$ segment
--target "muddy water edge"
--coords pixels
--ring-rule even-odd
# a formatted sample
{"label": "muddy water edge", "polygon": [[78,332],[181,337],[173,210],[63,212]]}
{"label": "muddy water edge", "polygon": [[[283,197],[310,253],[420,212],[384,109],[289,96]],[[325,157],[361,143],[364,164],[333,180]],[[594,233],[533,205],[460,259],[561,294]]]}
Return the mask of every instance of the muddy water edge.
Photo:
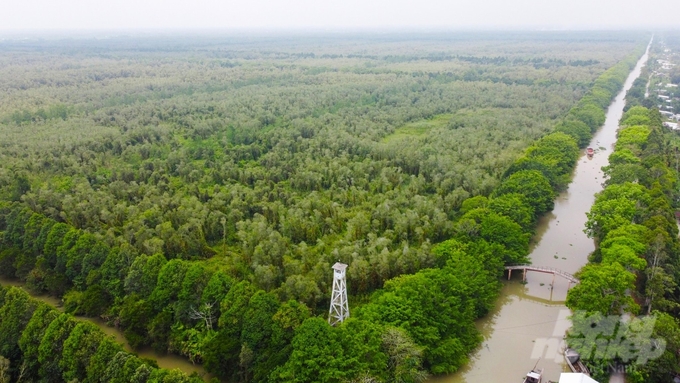
{"label": "muddy water edge", "polygon": [[[200,365],[193,364],[186,358],[177,355],[171,354],[162,355],[149,348],[144,348],[140,350],[133,350],[125,338],[121,330],[108,326],[101,318],[77,317],[77,319],[90,322],[98,326],[105,334],[113,336],[115,340],[123,345],[126,351],[135,354],[141,358],[153,360],[157,363],[159,367],[167,369],[179,369],[186,374],[189,375],[195,372],[202,376],[204,380],[208,380],[213,377]],[[38,295],[30,294],[35,299],[44,302],[57,309],[63,311],[60,299],[45,295]],[[31,292],[25,289],[22,282],[0,277],[0,285],[6,287],[11,286],[20,287],[29,293]]]}
{"label": "muddy water edge", "polygon": [[[470,357],[470,362],[455,374],[429,379],[429,383],[521,382],[525,375],[535,364],[544,369],[543,381],[557,381],[561,372],[569,370],[560,353],[542,348],[542,344],[558,344],[571,323],[566,318],[570,313],[564,305],[569,284],[567,280],[547,274],[527,272],[526,283],[522,283],[522,271],[514,271],[512,280],[504,282],[500,297],[494,309],[484,318],[478,321],[477,326],[483,336],[482,346]],[[649,47],[628,77],[622,90],[609,106],[604,125],[594,136],[589,146],[596,150],[591,159],[583,152],[574,171],[572,181],[567,189],[556,198],[554,210],[540,219],[531,247],[530,259],[533,265],[556,268],[573,274],[587,263],[587,257],[595,248],[594,242],[584,234],[586,215],[594,202],[595,194],[602,190],[603,176],[601,168],[608,165],[608,157],[616,141],[618,123],[623,113],[625,94],[639,75],[648,57]]]}

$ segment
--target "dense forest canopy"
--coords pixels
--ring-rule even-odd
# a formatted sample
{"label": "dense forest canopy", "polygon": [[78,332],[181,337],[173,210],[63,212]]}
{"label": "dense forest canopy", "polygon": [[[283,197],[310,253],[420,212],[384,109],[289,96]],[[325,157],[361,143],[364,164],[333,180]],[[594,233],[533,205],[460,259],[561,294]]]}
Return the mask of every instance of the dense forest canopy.
{"label": "dense forest canopy", "polygon": [[[228,248],[231,264],[247,264],[263,288],[280,287],[292,277],[304,276],[324,292],[330,262],[339,258],[355,266],[349,272],[353,287],[377,287],[387,278],[431,264],[432,260],[418,249],[450,237],[452,218],[464,197],[489,193],[515,157],[529,142],[549,131],[556,121],[588,88],[596,76],[632,51],[638,35],[528,34],[408,38],[403,36],[313,39],[231,38],[191,41],[118,39],[113,41],[36,41],[4,42],[0,81],[6,96],[0,111],[2,142],[0,181],[6,199],[22,200],[36,212],[107,237],[110,244],[130,243],[142,254],[164,253],[167,258],[204,258]],[[310,300],[310,293],[288,288],[288,296]],[[372,273],[360,272],[352,258],[367,262]],[[383,249],[390,253],[382,260],[374,259]]]}
{"label": "dense forest canopy", "polygon": [[[31,290],[63,296],[67,312],[102,317],[122,327],[130,344],[184,354],[219,376],[241,381],[351,381],[364,372],[379,381],[421,381],[425,370],[437,374],[455,371],[480,341],[472,321],[487,312],[496,296],[502,264],[525,261],[536,217],[552,208],[554,193],[565,186],[580,149],[604,120],[604,110],[641,54],[649,36],[637,33],[558,33],[363,35],[158,38],[115,38],[100,40],[5,40],[0,43],[0,88],[7,95],[0,106],[0,273],[23,280]],[[341,327],[331,328],[320,318],[327,309],[333,262],[347,262],[350,302],[357,315]],[[341,348],[344,355],[328,358]]]}

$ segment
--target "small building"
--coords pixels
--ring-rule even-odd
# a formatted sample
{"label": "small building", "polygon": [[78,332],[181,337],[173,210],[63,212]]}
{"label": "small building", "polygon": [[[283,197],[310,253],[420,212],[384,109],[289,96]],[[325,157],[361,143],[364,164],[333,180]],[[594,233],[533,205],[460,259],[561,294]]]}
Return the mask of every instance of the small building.
{"label": "small building", "polygon": [[587,375],[580,373],[561,373],[560,378],[558,383],[600,383]]}
{"label": "small building", "polygon": [[667,122],[663,122],[663,126],[668,128],[672,130],[678,130],[678,123]]}

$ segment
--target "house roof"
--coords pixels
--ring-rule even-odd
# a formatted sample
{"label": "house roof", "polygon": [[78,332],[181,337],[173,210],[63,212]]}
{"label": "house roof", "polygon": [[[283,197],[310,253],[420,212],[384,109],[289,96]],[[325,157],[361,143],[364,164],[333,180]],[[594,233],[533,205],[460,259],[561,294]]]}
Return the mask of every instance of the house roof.
{"label": "house roof", "polygon": [[561,373],[560,378],[558,383],[598,383],[598,382],[586,375],[581,373]]}

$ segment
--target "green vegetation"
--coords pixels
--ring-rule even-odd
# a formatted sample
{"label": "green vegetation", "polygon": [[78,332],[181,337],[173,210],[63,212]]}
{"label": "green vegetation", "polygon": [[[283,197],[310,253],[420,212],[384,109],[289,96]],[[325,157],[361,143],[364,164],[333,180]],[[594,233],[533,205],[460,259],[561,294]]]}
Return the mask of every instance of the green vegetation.
{"label": "green vegetation", "polygon": [[[4,45],[0,75],[14,96],[0,107],[0,133],[9,139],[0,143],[0,274],[25,281],[28,288],[61,297],[68,313],[102,317],[120,326],[131,345],[184,355],[227,381],[281,382],[422,381],[427,374],[453,373],[481,341],[473,321],[488,312],[497,296],[504,263],[525,262],[536,218],[552,209],[554,194],[565,186],[579,153],[642,51],[639,36],[602,34],[583,40],[560,35],[488,36],[469,46],[465,39],[425,37],[431,51],[422,54],[420,41],[398,44],[354,38],[321,50],[314,40],[291,46],[201,41],[187,47],[162,41],[133,50],[125,40],[108,42],[106,56],[87,46],[76,54],[57,44]],[[114,349],[91,328],[66,314],[25,327],[50,342],[22,341],[20,331],[7,331],[0,354],[9,360],[14,378],[23,362],[58,380],[85,377],[113,381],[174,379],[174,375]],[[326,325],[331,265],[338,260],[347,264],[353,317],[336,328]],[[64,115],[38,114],[44,105],[66,105]],[[25,61],[33,63],[19,75],[13,75]],[[324,52],[299,54],[301,47]]]}
{"label": "green vegetation", "polygon": [[[632,368],[627,375],[627,380],[633,382],[669,382],[680,370],[678,366],[680,324],[677,320],[680,304],[677,267],[680,257],[680,245],[673,205],[677,203],[678,183],[677,160],[678,137],[661,125],[662,117],[658,110],[643,108],[635,98],[630,98],[636,106],[630,107],[623,117],[615,150],[610,157],[610,165],[604,168],[607,179],[605,189],[597,195],[596,200],[588,215],[586,231],[600,246],[591,256],[591,262],[578,273],[581,282],[569,291],[566,305],[573,310],[580,310],[572,319],[574,325],[569,340],[593,366],[598,380],[608,379],[606,366],[612,363],[628,364]],[[646,319],[634,318],[639,314],[653,314],[656,319],[648,334],[640,338]],[[596,338],[584,337],[596,325],[605,330]],[[659,349],[659,344],[650,344],[651,339],[664,339],[665,349]],[[628,314],[634,316],[630,321],[619,321],[619,315]],[[649,360],[639,361],[639,355],[649,355]]]}
{"label": "green vegetation", "polygon": [[25,291],[14,287],[6,288],[0,287],[0,352],[4,357],[5,363],[0,366],[0,376],[11,377],[8,381],[70,382],[112,382],[195,383],[204,381],[199,377],[188,377],[177,370],[171,371],[160,369],[153,363],[139,358],[124,351],[122,347],[93,324],[76,320],[71,315],[60,313],[55,309],[30,297]]}
{"label": "green vegetation", "polygon": [[442,115],[438,115],[426,120],[412,122],[398,128],[391,134],[383,138],[383,142],[388,143],[391,141],[408,139],[423,135],[436,128],[442,128],[447,126],[452,118],[452,114],[444,114]]}

